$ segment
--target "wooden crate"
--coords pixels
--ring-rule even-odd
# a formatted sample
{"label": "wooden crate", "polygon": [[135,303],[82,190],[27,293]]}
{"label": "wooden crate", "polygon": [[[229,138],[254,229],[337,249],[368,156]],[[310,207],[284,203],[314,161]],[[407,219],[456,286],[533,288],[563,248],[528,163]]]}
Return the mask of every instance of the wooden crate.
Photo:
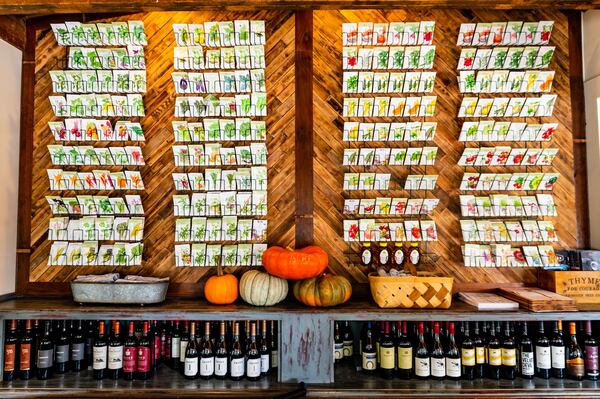
{"label": "wooden crate", "polygon": [[600,303],[600,271],[552,271],[540,270],[538,280],[540,287],[575,299],[577,303]]}

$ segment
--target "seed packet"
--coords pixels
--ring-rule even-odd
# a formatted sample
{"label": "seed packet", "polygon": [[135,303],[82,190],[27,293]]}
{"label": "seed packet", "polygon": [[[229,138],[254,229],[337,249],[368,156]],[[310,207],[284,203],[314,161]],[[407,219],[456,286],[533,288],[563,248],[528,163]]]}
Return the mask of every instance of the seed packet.
{"label": "seed packet", "polygon": [[543,266],[557,266],[558,264],[558,260],[555,252],[553,247],[548,245],[539,245],[538,249],[542,263]]}
{"label": "seed packet", "polygon": [[538,250],[537,246],[523,246],[522,250],[524,255],[527,262],[527,265],[531,267],[539,267],[543,266],[541,257]]}
{"label": "seed packet", "polygon": [[184,185],[186,182],[188,186],[187,190],[199,191],[203,191],[207,189],[205,182],[204,175],[201,173],[189,173],[185,176]]}
{"label": "seed packet", "polygon": [[186,267],[192,265],[192,261],[191,248],[189,244],[176,244],[174,248],[175,250],[175,261],[176,267]]}
{"label": "seed packet", "polygon": [[263,191],[267,190],[267,168],[264,166],[254,166],[251,168],[251,172],[253,184],[253,190],[259,190]]}
{"label": "seed packet", "polygon": [[225,241],[235,241],[237,237],[237,216],[224,216],[221,220],[221,226],[222,231],[220,240],[221,239]]}
{"label": "seed packet", "polygon": [[377,166],[380,165],[387,165],[389,162],[391,148],[377,148],[376,147],[375,152],[373,159],[373,165]]}
{"label": "seed packet", "polygon": [[223,259],[222,258],[222,246],[218,244],[206,245],[206,266],[217,266],[222,263]]}
{"label": "seed packet", "polygon": [[[431,46],[412,46],[404,48],[404,57],[402,69],[415,69],[419,68],[428,69],[432,67],[428,65],[433,62],[432,56],[428,54],[428,58],[425,58],[425,52],[431,52]],[[429,66],[429,68],[425,68],[425,66]],[[422,49],[425,48],[425,50]]]}
{"label": "seed packet", "polygon": [[253,220],[252,223],[252,239],[255,241],[265,241],[267,237],[267,220]]}
{"label": "seed packet", "polygon": [[252,222],[254,222],[250,219],[239,219],[237,225],[237,240],[242,242],[247,241],[252,241]]}
{"label": "seed packet", "polygon": [[502,44],[507,45],[515,45],[518,43],[519,35],[521,31],[523,23],[522,21],[509,21],[507,24]]}
{"label": "seed packet", "polygon": [[404,22],[404,28],[402,41],[401,45],[414,45],[419,44],[420,22]]}
{"label": "seed packet", "polygon": [[262,264],[262,257],[267,248],[267,244],[254,243],[253,245],[252,243],[252,266],[261,266]]}
{"label": "seed packet", "polygon": [[235,191],[226,191],[224,192],[220,192],[221,204],[221,215],[230,216],[236,216],[236,195]]}
{"label": "seed packet", "polygon": [[[207,203],[206,199],[207,193],[193,193],[191,198],[190,211],[189,213],[193,216],[205,216],[207,213]],[[185,214],[181,216],[186,216]]]}
{"label": "seed packet", "polygon": [[346,148],[345,150],[344,148],[343,161],[343,165],[348,166],[353,166],[358,165],[359,159],[359,149],[353,148]]}
{"label": "seed packet", "polygon": [[457,41],[457,46],[468,46],[472,44],[476,28],[476,24],[469,23],[465,24],[461,24]]}
{"label": "seed packet", "polygon": [[475,65],[475,58],[477,49],[473,48],[465,48],[461,50],[459,58],[459,62],[457,68],[459,70],[469,70],[474,69]]}
{"label": "seed packet", "polygon": [[221,216],[221,203],[220,192],[207,192],[206,195],[206,206],[207,212],[205,213],[209,216]]}
{"label": "seed packet", "polygon": [[[358,189],[361,190],[371,190],[375,189],[376,174],[374,173],[360,173],[359,176],[358,185]],[[378,186],[377,189],[381,189]]]}
{"label": "seed packet", "polygon": [[141,217],[130,217],[128,226],[129,234],[129,241],[142,241],[144,232],[145,218]]}
{"label": "seed packet", "polygon": [[343,45],[356,45],[358,38],[358,28],[356,23],[342,23],[342,39]]}

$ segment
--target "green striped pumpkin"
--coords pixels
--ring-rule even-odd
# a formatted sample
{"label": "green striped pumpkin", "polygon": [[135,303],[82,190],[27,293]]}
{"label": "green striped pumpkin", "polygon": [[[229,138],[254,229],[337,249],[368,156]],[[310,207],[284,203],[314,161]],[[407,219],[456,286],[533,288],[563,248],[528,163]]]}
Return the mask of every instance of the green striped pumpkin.
{"label": "green striped pumpkin", "polygon": [[287,280],[256,270],[250,270],[242,275],[239,286],[240,295],[245,302],[255,306],[271,306],[280,302],[286,298],[288,291],[288,285]]}

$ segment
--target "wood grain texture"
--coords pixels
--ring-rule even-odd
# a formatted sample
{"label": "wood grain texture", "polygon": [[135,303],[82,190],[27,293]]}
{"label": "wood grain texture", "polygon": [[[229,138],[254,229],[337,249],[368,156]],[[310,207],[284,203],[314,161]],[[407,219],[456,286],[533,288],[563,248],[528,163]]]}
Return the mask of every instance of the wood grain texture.
{"label": "wood grain texture", "polygon": [[[343,198],[372,198],[376,196],[437,197],[441,202],[431,216],[437,226],[439,242],[426,244],[425,251],[432,255],[426,265],[425,269],[454,277],[457,284],[467,288],[470,284],[489,285],[509,283],[532,283],[536,281],[536,270],[529,268],[464,268],[461,252],[462,236],[460,230],[459,185],[465,169],[456,164],[466,146],[457,139],[463,122],[457,116],[462,96],[459,92],[457,80],[457,67],[460,49],[455,45],[461,23],[524,20],[530,21],[555,20],[551,43],[557,47],[550,69],[556,71],[553,92],[559,94],[553,117],[543,118],[548,123],[556,122],[560,125],[557,134],[549,145],[561,149],[549,171],[561,172],[561,176],[553,192],[559,215],[555,220],[560,241],[558,247],[572,247],[577,245],[578,227],[574,200],[573,149],[573,130],[569,70],[569,45],[567,17],[562,12],[537,10],[531,12],[480,10],[406,10],[314,11],[315,41],[314,45],[315,169],[315,242],[330,254],[330,270],[359,282],[366,282],[366,271],[356,266],[357,260],[348,244],[343,241]],[[426,167],[390,167],[385,170],[392,173],[392,180],[414,173],[439,174],[436,190],[430,193],[394,190],[380,194],[374,191],[364,193],[358,192],[342,193],[344,168],[342,164],[343,149],[350,146],[342,141],[342,56],[341,23],[365,21],[379,22],[436,20],[434,43],[437,47],[433,71],[437,72],[434,94],[438,98],[435,116],[427,119],[438,123],[434,144],[440,147],[435,165]],[[524,121],[539,124],[542,118],[532,118]],[[367,117],[361,121],[375,122]],[[385,146],[375,143],[371,146]]]}
{"label": "wood grain texture", "polygon": [[6,15],[0,15],[0,38],[5,41],[21,50],[24,50],[25,45],[26,27],[24,19],[22,17]]}
{"label": "wood grain texture", "polygon": [[[294,15],[290,12],[259,11],[255,12],[166,12],[141,14],[118,18],[119,20],[140,19],[144,21],[149,43],[145,48],[148,88],[144,98],[146,117],[140,119],[147,141],[142,144],[146,165],[140,168],[146,190],[141,194],[146,216],[143,265],[139,267],[122,268],[100,267],[47,267],[47,259],[51,243],[46,240],[49,219],[51,215],[45,196],[51,194],[45,169],[52,167],[46,146],[54,141],[46,123],[54,119],[48,98],[52,91],[48,70],[62,68],[66,55],[66,48],[58,46],[51,32],[47,29],[38,31],[35,68],[35,101],[22,109],[35,108],[32,163],[33,167],[33,182],[31,221],[31,271],[29,281],[40,284],[30,284],[29,293],[42,294],[48,289],[53,294],[68,294],[67,282],[79,274],[104,273],[113,270],[129,273],[171,277],[170,295],[195,295],[201,292],[202,282],[215,272],[214,268],[175,268],[174,253],[175,218],[173,211],[172,196],[175,192],[171,174],[176,171],[171,148],[174,140],[171,122],[174,118],[175,93],[172,81],[174,37],[172,23],[199,23],[213,20],[266,19],[267,38],[266,51],[266,75],[268,95],[267,137],[268,157],[268,244],[294,245],[294,97]],[[229,268],[229,272],[242,272],[241,268]],[[62,192],[65,196],[77,193]]]}

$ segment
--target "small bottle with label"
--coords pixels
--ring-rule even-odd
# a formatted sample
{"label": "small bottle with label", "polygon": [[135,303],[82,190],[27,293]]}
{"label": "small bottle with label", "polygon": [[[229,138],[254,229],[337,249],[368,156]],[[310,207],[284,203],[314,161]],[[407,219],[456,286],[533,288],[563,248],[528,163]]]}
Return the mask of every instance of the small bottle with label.
{"label": "small bottle with label", "polygon": [[373,267],[373,251],[370,243],[364,243],[361,248],[360,255],[360,259],[361,265],[370,269]]}
{"label": "small bottle with label", "polygon": [[421,251],[418,243],[411,243],[408,252],[408,263],[407,261],[408,266],[411,271],[411,273],[416,273],[416,271],[421,262]]}
{"label": "small bottle with label", "polygon": [[378,266],[379,268],[383,268],[386,272],[389,271],[391,262],[390,257],[390,250],[387,243],[384,242],[379,244],[378,260]]}
{"label": "small bottle with label", "polygon": [[404,266],[405,258],[405,254],[404,249],[402,243],[394,242],[394,247],[391,251],[391,257],[390,261],[391,265],[391,269],[395,269],[398,271],[402,271]]}

